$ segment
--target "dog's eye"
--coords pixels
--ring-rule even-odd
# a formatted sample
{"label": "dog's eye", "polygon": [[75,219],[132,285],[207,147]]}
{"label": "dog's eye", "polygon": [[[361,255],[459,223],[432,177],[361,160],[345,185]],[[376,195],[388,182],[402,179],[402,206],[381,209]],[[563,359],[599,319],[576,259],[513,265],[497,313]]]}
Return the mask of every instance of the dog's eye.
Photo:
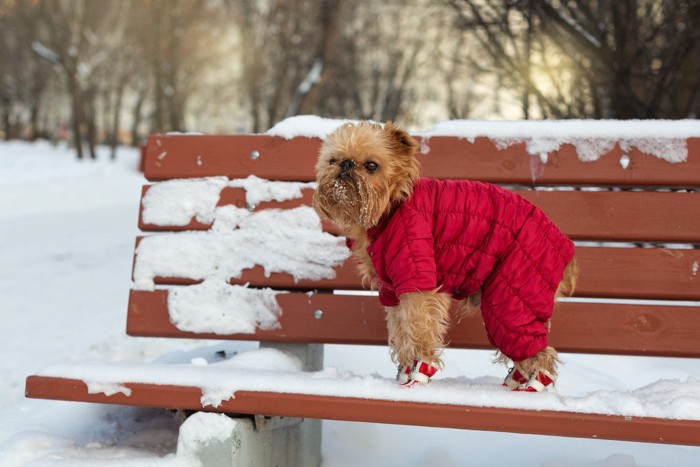
{"label": "dog's eye", "polygon": [[377,163],[373,162],[370,161],[370,162],[365,163],[365,167],[368,172],[370,173],[374,173],[379,167]]}
{"label": "dog's eye", "polygon": [[333,165],[336,164],[337,160],[335,158],[331,158],[329,161],[329,165]]}

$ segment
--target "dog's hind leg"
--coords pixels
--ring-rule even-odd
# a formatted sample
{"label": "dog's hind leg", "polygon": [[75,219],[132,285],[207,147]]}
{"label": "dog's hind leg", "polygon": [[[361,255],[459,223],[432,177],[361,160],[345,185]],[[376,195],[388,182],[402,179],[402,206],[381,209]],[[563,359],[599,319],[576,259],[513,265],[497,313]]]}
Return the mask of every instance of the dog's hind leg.
{"label": "dog's hind leg", "polygon": [[[553,347],[549,346],[532,357],[516,363],[504,381],[504,385],[508,386],[515,390],[531,392],[541,392],[554,384],[557,374],[557,367],[559,363],[558,354]],[[578,264],[574,258],[566,267],[563,273],[563,277],[554,295],[555,300],[565,296],[573,295],[578,275]],[[551,322],[547,321],[547,330],[551,329]]]}

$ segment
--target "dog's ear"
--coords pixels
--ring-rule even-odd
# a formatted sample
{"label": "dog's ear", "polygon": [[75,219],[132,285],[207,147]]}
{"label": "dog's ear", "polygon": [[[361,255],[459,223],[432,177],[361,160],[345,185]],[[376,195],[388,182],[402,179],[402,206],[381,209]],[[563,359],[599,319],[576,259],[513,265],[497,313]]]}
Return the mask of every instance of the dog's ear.
{"label": "dog's ear", "polygon": [[416,151],[420,144],[403,129],[397,126],[392,121],[387,121],[384,126],[384,131],[389,137],[395,149],[400,153],[411,155]]}

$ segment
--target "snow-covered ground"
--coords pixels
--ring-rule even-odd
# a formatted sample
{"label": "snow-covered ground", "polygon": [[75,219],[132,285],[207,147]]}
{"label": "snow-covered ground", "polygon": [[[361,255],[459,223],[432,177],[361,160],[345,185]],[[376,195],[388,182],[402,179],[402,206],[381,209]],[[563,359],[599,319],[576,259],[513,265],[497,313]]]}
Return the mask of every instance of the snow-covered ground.
{"label": "snow-covered ground", "polygon": [[[182,420],[168,411],[23,399],[24,377],[54,363],[82,361],[142,361],[183,356],[189,359],[211,352],[213,347],[239,351],[252,349],[254,344],[126,337],[124,331],[140,190],[144,180],[136,170],[138,156],[135,150],[120,150],[116,164],[106,160],[77,162],[70,151],[43,143],[32,144],[0,142],[0,299],[2,318],[0,401],[0,466],[33,465],[94,465],[137,466],[190,465],[185,439],[178,446],[178,430]],[[629,443],[325,421],[323,435],[323,466],[524,466],[700,466],[700,448]],[[598,391],[630,391],[664,379],[683,381],[700,377],[700,362],[696,360],[565,355],[557,391],[571,397]],[[326,346],[326,365],[357,374],[390,376],[394,370],[385,347]],[[490,352],[447,350],[445,379],[461,376],[502,378],[504,369],[490,364]]]}

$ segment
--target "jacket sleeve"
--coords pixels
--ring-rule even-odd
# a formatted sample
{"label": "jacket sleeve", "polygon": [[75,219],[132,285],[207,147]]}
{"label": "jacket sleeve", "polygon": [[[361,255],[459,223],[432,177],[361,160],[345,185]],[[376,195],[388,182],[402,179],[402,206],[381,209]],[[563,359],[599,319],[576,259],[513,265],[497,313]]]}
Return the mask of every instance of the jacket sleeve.
{"label": "jacket sleeve", "polygon": [[389,241],[390,248],[387,252],[385,259],[385,269],[392,283],[392,287],[397,297],[405,293],[434,290],[438,287],[437,280],[436,265],[434,255],[434,242],[430,225],[423,214],[413,210],[403,210],[395,221]]}
{"label": "jacket sleeve", "polygon": [[393,307],[398,306],[399,300],[392,287],[387,284],[382,284],[379,290],[379,301],[381,305],[388,307]]}

